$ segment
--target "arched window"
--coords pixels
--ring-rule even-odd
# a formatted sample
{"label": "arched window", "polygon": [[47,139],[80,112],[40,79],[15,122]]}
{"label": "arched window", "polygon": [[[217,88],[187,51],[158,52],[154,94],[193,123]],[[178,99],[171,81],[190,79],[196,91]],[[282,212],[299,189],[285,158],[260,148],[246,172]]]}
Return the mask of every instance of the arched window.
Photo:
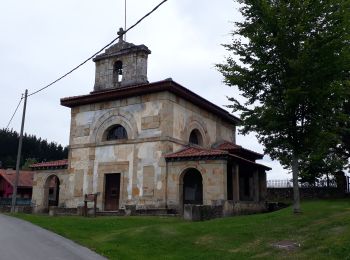
{"label": "arched window", "polygon": [[109,140],[113,140],[126,139],[128,138],[126,130],[123,126],[119,125],[114,125],[116,126],[111,127],[108,131],[106,138],[107,142]]}
{"label": "arched window", "polygon": [[198,129],[195,129],[191,131],[189,138],[189,142],[190,144],[201,145],[203,144],[203,139],[201,134]]}
{"label": "arched window", "polygon": [[123,71],[123,65],[122,61],[119,60],[114,63],[113,72],[114,81],[117,83],[121,82],[122,81]]}

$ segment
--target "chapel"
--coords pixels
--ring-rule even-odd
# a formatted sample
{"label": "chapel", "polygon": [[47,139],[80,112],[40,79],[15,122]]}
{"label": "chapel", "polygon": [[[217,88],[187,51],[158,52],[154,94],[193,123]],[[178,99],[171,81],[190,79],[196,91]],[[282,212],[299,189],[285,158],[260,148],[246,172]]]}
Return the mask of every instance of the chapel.
{"label": "chapel", "polygon": [[155,82],[149,82],[147,76],[147,61],[151,51],[144,45],[137,45],[124,41],[122,36],[119,41],[94,58],[96,67],[94,88],[89,94],[61,99],[61,105],[71,109],[71,119],[68,160],[53,168],[48,164],[41,164],[35,177],[35,186],[33,192],[33,204],[42,209],[48,207],[48,180],[54,176],[59,184],[59,193],[56,203],[59,207],[74,208],[81,206],[86,194],[97,194],[97,207],[99,211],[117,211],[133,207],[137,210],[165,209],[181,213],[186,204],[203,205],[224,205],[228,201],[233,209],[249,209],[253,211],[261,211],[265,208],[266,194],[266,172],[269,168],[256,162],[264,156],[236,144],[236,126],[240,123],[240,119],[177,83],[170,78]]}

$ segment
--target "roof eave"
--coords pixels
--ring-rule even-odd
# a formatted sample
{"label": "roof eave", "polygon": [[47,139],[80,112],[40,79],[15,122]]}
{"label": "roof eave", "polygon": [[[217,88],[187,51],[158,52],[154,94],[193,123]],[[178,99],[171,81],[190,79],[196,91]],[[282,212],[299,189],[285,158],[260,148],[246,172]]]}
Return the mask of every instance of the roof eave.
{"label": "roof eave", "polygon": [[264,155],[260,153],[247,149],[242,147],[241,149],[245,152],[249,154],[253,155],[257,158],[255,159],[263,159]]}
{"label": "roof eave", "polygon": [[246,159],[236,155],[232,154],[230,154],[231,159],[232,158],[237,159],[244,162],[248,164],[251,164],[258,167],[263,168],[265,170],[272,170],[272,168],[266,166],[252,161]]}
{"label": "roof eave", "polygon": [[226,160],[228,159],[228,155],[224,154],[220,155],[202,155],[196,156],[198,155],[192,156],[187,156],[169,157],[165,157],[166,162],[186,161],[194,161],[211,160]]}
{"label": "roof eave", "polygon": [[99,92],[92,92],[88,95],[84,95],[80,96],[64,98],[61,99],[61,105],[71,108],[78,106],[97,103],[107,101],[120,99],[129,97],[136,96],[164,91],[168,91],[177,95],[189,101],[194,104],[211,112],[218,115],[226,121],[236,125],[242,122],[239,118],[234,116],[225,110],[175,82],[171,79],[167,79],[162,81],[117,89],[113,89]]}

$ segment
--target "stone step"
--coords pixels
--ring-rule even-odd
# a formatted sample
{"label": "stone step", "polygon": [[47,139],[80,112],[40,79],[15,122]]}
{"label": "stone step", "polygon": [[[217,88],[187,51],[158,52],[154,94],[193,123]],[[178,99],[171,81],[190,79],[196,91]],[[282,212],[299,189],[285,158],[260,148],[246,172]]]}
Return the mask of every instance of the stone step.
{"label": "stone step", "polygon": [[177,214],[139,214],[136,216],[150,216],[165,217],[178,217],[181,215]]}
{"label": "stone step", "polygon": [[98,216],[123,216],[125,215],[125,211],[123,210],[120,210],[116,211],[97,211],[96,214]]}
{"label": "stone step", "polygon": [[[165,209],[139,209],[132,213],[133,216],[154,216],[171,217],[175,217],[179,216],[179,214],[171,210]],[[98,216],[125,216],[125,210],[119,210],[115,211],[97,211],[96,214]]]}

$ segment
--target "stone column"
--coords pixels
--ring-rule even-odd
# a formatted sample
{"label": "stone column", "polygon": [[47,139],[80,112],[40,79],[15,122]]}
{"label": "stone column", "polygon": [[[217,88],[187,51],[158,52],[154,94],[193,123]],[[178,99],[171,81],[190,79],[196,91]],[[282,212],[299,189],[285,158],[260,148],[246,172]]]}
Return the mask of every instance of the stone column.
{"label": "stone column", "polygon": [[260,192],[260,201],[266,201],[267,197],[267,188],[266,173],[267,172],[263,171],[259,173]]}
{"label": "stone column", "polygon": [[[89,148],[89,158],[87,176],[88,180],[87,183],[87,187],[85,187],[84,195],[85,194],[91,194],[97,192],[96,190],[95,192],[93,187],[94,185],[93,181],[94,179],[93,175],[94,173],[95,153],[95,148]],[[96,183],[95,185],[97,186]]]}
{"label": "stone column", "polygon": [[228,166],[227,162],[226,160],[223,164],[223,176],[222,180],[223,192],[224,193],[221,199],[222,201],[227,200],[228,191],[227,188],[227,182]]}
{"label": "stone column", "polygon": [[43,213],[45,210],[45,199],[47,195],[48,197],[48,191],[46,194],[45,191],[46,191],[44,187],[33,187],[32,200],[32,201],[35,205],[34,209],[34,213]]}
{"label": "stone column", "polygon": [[259,173],[258,169],[256,169],[253,174],[253,182],[254,188],[253,186],[254,192],[254,200],[255,202],[259,202],[260,198],[259,192],[260,188],[259,181]]}
{"label": "stone column", "polygon": [[238,202],[240,200],[239,195],[239,166],[238,164],[234,164],[232,167],[232,178],[233,196],[233,200],[234,202]]}

